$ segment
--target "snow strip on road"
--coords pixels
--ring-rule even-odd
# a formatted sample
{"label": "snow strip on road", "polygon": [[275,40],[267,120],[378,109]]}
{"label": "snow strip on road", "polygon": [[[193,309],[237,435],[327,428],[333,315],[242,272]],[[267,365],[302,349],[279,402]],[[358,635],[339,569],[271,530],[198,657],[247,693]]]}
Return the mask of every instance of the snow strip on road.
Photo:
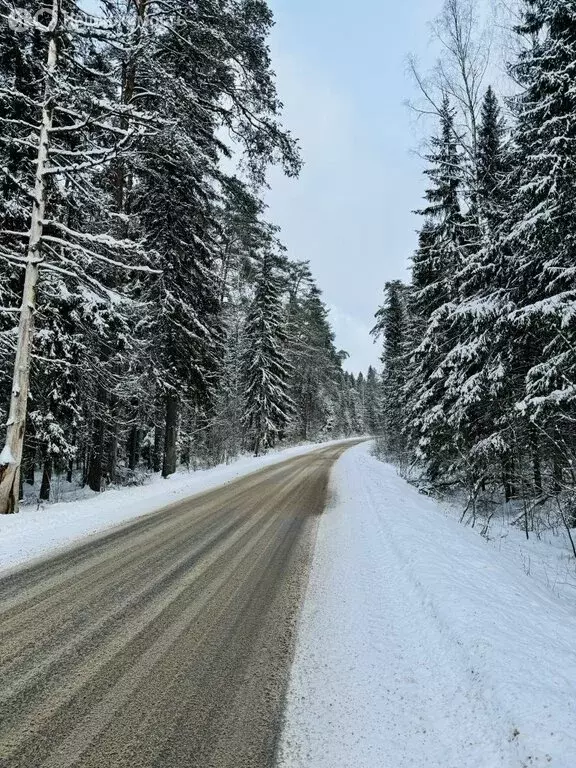
{"label": "snow strip on road", "polygon": [[333,503],[321,519],[313,565],[302,615],[287,701],[286,720],[279,748],[280,768],[525,768],[537,766],[576,767],[576,617],[567,605],[502,556],[473,531],[446,517],[434,501],[421,495],[398,476],[393,468],[371,457],[366,443],[347,452],[337,463],[332,480]]}
{"label": "snow strip on road", "polygon": [[0,517],[0,574],[33,559],[44,556],[93,534],[102,532],[190,496],[227,483],[265,467],[342,441],[337,440],[319,444],[308,444],[268,453],[260,457],[244,456],[229,464],[194,472],[180,472],[165,480],[156,474],[148,484],[136,487],[114,489],[80,500],[37,506],[22,506],[20,514]]}

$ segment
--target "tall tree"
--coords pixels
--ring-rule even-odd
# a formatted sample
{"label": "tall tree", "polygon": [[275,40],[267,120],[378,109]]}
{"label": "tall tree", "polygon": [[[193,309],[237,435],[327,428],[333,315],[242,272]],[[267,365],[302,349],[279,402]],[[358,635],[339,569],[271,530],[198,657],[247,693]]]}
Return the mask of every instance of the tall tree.
{"label": "tall tree", "polygon": [[410,415],[408,435],[433,474],[439,473],[444,451],[451,451],[450,435],[444,422],[444,414],[435,404],[444,385],[444,377],[438,366],[445,354],[455,341],[449,317],[453,300],[458,296],[458,286],[455,279],[464,262],[466,250],[466,237],[460,201],[462,185],[462,159],[458,147],[454,126],[454,113],[445,97],[441,114],[439,135],[432,139],[432,151],[428,157],[430,166],[425,172],[432,183],[426,192],[427,206],[420,212],[425,218],[418,249],[414,257],[412,273],[413,281],[409,308],[414,317],[414,323],[422,329],[422,336],[414,336],[416,345],[410,354],[411,360],[406,389],[407,411]]}
{"label": "tall tree", "polygon": [[526,388],[520,404],[547,437],[547,451],[556,454],[558,449],[570,456],[573,452],[572,423],[576,401],[576,327],[574,323],[576,226],[573,213],[576,190],[576,94],[573,83],[576,66],[576,9],[571,1],[537,2],[527,0],[522,4],[523,19],[518,31],[533,42],[520,55],[512,70],[523,89],[514,100],[516,123],[514,138],[519,159],[510,219],[512,223],[508,238],[514,275],[510,297],[516,310],[511,314],[512,326],[531,343],[524,351],[527,358]]}
{"label": "tall tree", "polygon": [[245,411],[244,424],[255,455],[259,455],[260,451],[274,445],[286,429],[294,410],[294,404],[289,394],[290,390],[292,370],[285,356],[286,335],[282,302],[282,290],[276,257],[270,253],[265,253],[259,270],[254,298],[247,318],[245,331],[246,349],[243,366],[245,386]]}
{"label": "tall tree", "polygon": [[335,338],[329,322],[328,311],[322,300],[322,294],[314,282],[308,262],[291,265],[288,284],[289,297],[288,308],[288,321],[289,335],[288,358],[293,368],[292,385],[292,395],[296,409],[292,427],[296,432],[297,437],[304,440],[315,439],[329,430],[330,414],[337,398],[337,385],[341,371],[341,361],[334,344]]}
{"label": "tall tree", "polygon": [[[108,290],[93,268],[128,266],[138,270],[146,263],[145,254],[132,243],[126,243],[112,236],[106,224],[110,212],[100,206],[99,219],[89,230],[69,227],[68,208],[62,201],[69,190],[82,188],[87,199],[95,200],[94,169],[110,162],[129,147],[135,134],[134,126],[124,129],[117,124],[121,116],[128,114],[141,125],[146,116],[130,105],[120,104],[112,87],[113,74],[87,50],[84,31],[68,21],[77,9],[74,3],[54,0],[42,15],[46,25],[40,28],[44,61],[36,95],[32,98],[18,77],[4,89],[4,97],[15,103],[27,103],[31,115],[24,121],[5,114],[1,116],[2,126],[8,128],[5,146],[16,153],[21,145],[31,149],[19,178],[10,173],[9,177],[31,202],[26,217],[19,217],[22,230],[3,229],[0,249],[5,259],[24,270],[19,324],[5,446],[2,452],[0,487],[0,513],[17,510],[20,467],[22,458],[30,382],[33,328],[37,289],[41,268],[79,278],[104,296]],[[104,39],[112,33],[104,26],[95,26],[90,35]],[[115,32],[115,44],[120,48],[127,43],[122,34]],[[39,52],[33,47],[21,52],[29,60]],[[22,69],[34,71],[31,62]],[[24,252],[21,244],[28,241]]]}
{"label": "tall tree", "polygon": [[384,341],[382,359],[383,366],[382,381],[382,435],[380,441],[384,454],[393,459],[402,461],[404,452],[404,413],[406,405],[403,401],[402,394],[408,374],[407,355],[408,350],[407,329],[407,308],[406,304],[407,288],[400,280],[386,283],[385,290],[385,302],[376,314],[377,323],[371,333],[377,337],[383,336]]}

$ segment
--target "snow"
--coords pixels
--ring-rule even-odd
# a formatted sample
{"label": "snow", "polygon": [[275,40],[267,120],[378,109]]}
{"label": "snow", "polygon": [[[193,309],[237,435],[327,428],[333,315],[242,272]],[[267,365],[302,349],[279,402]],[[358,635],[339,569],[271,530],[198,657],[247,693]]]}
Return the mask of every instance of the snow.
{"label": "snow", "polygon": [[14,463],[14,458],[10,448],[6,443],[0,453],[0,466],[6,466]]}
{"label": "snow", "polygon": [[0,515],[0,574],[38,557],[45,556],[93,534],[97,534],[190,496],[232,481],[264,467],[342,441],[336,440],[320,444],[308,444],[270,452],[260,457],[244,456],[229,464],[194,472],[180,472],[167,479],[155,476],[151,482],[143,486],[115,489],[83,499],[41,506],[23,505],[18,515]]}
{"label": "snow", "polygon": [[309,584],[302,612],[287,700],[285,724],[279,747],[279,768],[527,768],[531,766],[576,767],[576,690],[576,612],[568,604],[527,574],[521,564],[507,557],[478,534],[446,514],[432,499],[422,496],[397,475],[394,469],[371,456],[365,443],[346,452],[334,468],[331,492],[333,502],[321,518]]}

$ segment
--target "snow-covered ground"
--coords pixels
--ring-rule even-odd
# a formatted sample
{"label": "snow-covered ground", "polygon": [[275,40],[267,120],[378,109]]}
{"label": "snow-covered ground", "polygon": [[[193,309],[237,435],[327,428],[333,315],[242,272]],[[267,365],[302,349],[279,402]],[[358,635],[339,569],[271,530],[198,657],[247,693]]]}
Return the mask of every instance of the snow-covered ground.
{"label": "snow-covered ground", "polygon": [[[515,525],[510,524],[521,516],[522,510],[521,505],[501,504],[496,509],[487,529],[486,538],[490,546],[496,549],[505,558],[516,563],[527,575],[539,582],[568,604],[576,612],[576,560],[566,531],[554,517],[555,510],[551,510],[550,520],[545,519],[545,509],[540,512],[543,517],[540,533],[530,532],[530,538],[526,539],[521,520]],[[446,514],[459,519],[464,506],[447,501],[441,505]],[[484,525],[483,519],[479,518],[476,525],[476,532],[480,532]]]}
{"label": "snow-covered ground", "polygon": [[432,500],[421,495],[398,476],[393,468],[371,457],[365,443],[347,452],[337,463],[332,482],[333,502],[321,519],[311,575],[300,624],[279,755],[279,768],[526,768],[536,766],[576,767],[576,608],[530,575],[521,559],[511,558],[473,531],[454,520]]}
{"label": "snow-covered ground", "polygon": [[101,532],[189,496],[216,487],[267,466],[339,441],[332,441],[321,444],[307,444],[268,453],[262,457],[244,456],[229,464],[194,472],[180,472],[165,480],[156,474],[146,485],[109,490],[102,494],[92,494],[87,498],[39,506],[35,504],[21,506],[20,514],[0,517],[0,573],[33,559],[43,556],[93,534]]}

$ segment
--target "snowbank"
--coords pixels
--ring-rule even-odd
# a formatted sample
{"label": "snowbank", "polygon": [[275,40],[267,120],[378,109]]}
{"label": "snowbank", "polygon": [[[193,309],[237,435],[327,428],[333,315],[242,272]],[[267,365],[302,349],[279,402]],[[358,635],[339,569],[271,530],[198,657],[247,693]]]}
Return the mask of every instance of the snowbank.
{"label": "snowbank", "polygon": [[576,767],[576,613],[564,601],[526,575],[521,564],[509,560],[469,528],[446,516],[433,500],[422,496],[398,476],[394,469],[369,455],[366,443],[347,452],[337,464],[333,478],[334,503],[321,519],[311,575],[301,620],[288,697],[286,722],[279,749],[280,768],[408,768],[525,768],[531,766]]}
{"label": "snowbank", "polygon": [[[576,563],[568,535],[563,527],[548,527],[537,533],[531,531],[529,540],[520,526],[511,524],[523,513],[521,507],[511,504],[501,504],[495,511],[488,527],[487,538],[489,545],[498,550],[502,557],[512,561],[528,575],[550,590],[568,604],[576,612]],[[445,500],[441,505],[447,515],[459,519],[466,502],[459,505]],[[479,533],[483,526],[483,519],[479,516],[475,531]]]}
{"label": "snowbank", "polygon": [[144,486],[115,489],[80,500],[40,506],[22,506],[20,514],[0,517],[0,573],[37,557],[43,556],[92,534],[101,532],[194,494],[216,487],[267,466],[341,441],[332,441],[321,444],[307,444],[269,453],[260,457],[245,456],[227,465],[222,465],[206,470],[178,473],[165,480],[157,476]]}

